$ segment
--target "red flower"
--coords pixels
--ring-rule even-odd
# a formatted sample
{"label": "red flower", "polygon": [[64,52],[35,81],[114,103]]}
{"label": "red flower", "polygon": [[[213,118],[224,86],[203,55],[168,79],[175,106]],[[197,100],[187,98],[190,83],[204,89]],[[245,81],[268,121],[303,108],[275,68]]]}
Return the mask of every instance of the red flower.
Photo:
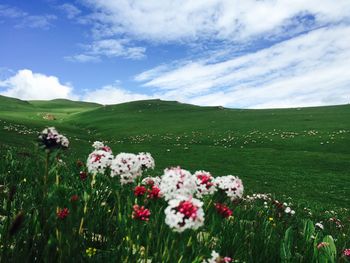
{"label": "red flower", "polygon": [[57,216],[58,218],[63,220],[64,219],[69,215],[69,209],[67,208],[62,208],[64,209],[59,209],[57,213]]}
{"label": "red flower", "polygon": [[207,190],[208,189],[212,186],[214,185],[211,181],[212,178],[209,176],[205,174],[201,174],[197,175],[197,177],[200,181],[201,179],[201,184],[207,185],[206,186]]}
{"label": "red flower", "polygon": [[350,259],[350,249],[345,249],[343,252],[344,256],[345,256]]}
{"label": "red flower", "polygon": [[133,210],[132,217],[135,219],[143,221],[148,221],[151,213],[149,209],[144,208],[144,206],[133,205]]}
{"label": "red flower", "polygon": [[105,146],[100,149],[106,152],[112,153],[112,151],[110,147],[106,146]]}
{"label": "red flower", "polygon": [[146,192],[146,188],[143,186],[136,186],[134,190],[135,197],[136,196],[141,196],[145,194]]}
{"label": "red flower", "polygon": [[153,185],[151,190],[148,190],[148,198],[152,199],[156,199],[161,197],[161,193],[159,188],[158,187]]}
{"label": "red flower", "polygon": [[192,218],[194,221],[197,217],[197,213],[198,207],[194,205],[191,201],[183,201],[178,205],[177,210],[178,211],[183,214],[185,219]]}
{"label": "red flower", "polygon": [[70,202],[75,202],[79,200],[79,199],[78,195],[72,195],[70,200],[72,201]]}
{"label": "red flower", "polygon": [[218,203],[215,203],[214,205],[218,213],[222,215],[224,218],[228,218],[228,217],[232,216],[233,212],[226,205]]}
{"label": "red flower", "polygon": [[88,174],[86,172],[82,171],[81,170],[79,175],[81,180],[86,180],[88,176]]}

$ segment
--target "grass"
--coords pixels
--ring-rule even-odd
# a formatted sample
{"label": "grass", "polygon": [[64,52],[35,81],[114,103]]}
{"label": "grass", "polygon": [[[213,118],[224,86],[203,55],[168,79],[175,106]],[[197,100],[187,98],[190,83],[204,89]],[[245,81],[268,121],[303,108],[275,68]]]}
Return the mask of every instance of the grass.
{"label": "grass", "polygon": [[[350,182],[348,178],[350,171],[350,105],[324,107],[263,110],[240,110],[217,107],[201,107],[169,101],[152,100],[105,106],[96,104],[63,100],[26,102],[4,97],[0,97],[0,142],[4,145],[24,147],[30,151],[33,147],[33,135],[45,126],[55,126],[71,139],[72,149],[71,155],[75,158],[85,158],[91,143],[96,140],[103,140],[119,151],[132,152],[149,151],[157,160],[158,174],[165,167],[180,165],[189,170],[194,170],[200,167],[210,171],[215,175],[235,174],[241,177],[252,192],[270,192],[279,197],[290,196],[299,201],[305,201],[326,207],[348,207],[350,202]],[[53,115],[57,120],[46,120],[42,117],[48,114]],[[29,134],[18,134],[26,129]]]}

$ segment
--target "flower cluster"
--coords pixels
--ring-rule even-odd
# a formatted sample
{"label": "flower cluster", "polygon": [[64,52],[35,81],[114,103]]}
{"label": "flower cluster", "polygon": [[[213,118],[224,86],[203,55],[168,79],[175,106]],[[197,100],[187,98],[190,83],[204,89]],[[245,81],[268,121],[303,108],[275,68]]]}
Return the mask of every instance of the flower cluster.
{"label": "flower cluster", "polygon": [[220,190],[224,191],[229,198],[233,201],[242,198],[244,189],[241,179],[232,175],[226,175],[228,176],[215,177],[214,182]]}
{"label": "flower cluster", "polygon": [[125,184],[134,182],[134,180],[138,177],[142,175],[141,165],[138,159],[138,156],[134,154],[128,153],[119,153],[113,160],[111,166],[111,177],[120,176],[120,178],[121,184]]}
{"label": "flower cluster", "polygon": [[134,205],[133,208],[132,218],[143,221],[148,221],[151,214],[150,210],[145,208],[144,206]]}
{"label": "flower cluster", "polygon": [[202,263],[227,263],[232,262],[232,259],[229,257],[221,257],[214,249],[211,253],[211,258],[207,259],[208,260],[203,260]]}
{"label": "flower cluster", "polygon": [[214,181],[214,179],[212,175],[208,172],[204,171],[198,171],[194,173],[195,181],[196,179],[197,190],[196,195],[198,198],[202,198],[203,196],[212,194],[216,191],[216,187],[213,181]]}
{"label": "flower cluster", "polygon": [[58,218],[63,220],[64,219],[69,215],[69,209],[67,208],[62,208],[64,209],[59,209],[57,212],[57,216]]}
{"label": "flower cluster", "polygon": [[92,173],[104,173],[107,168],[110,167],[113,159],[113,157],[112,153],[107,151],[101,150],[95,150],[88,156],[87,163],[87,167],[89,172]]}
{"label": "flower cluster", "polygon": [[165,210],[165,216],[166,214],[165,223],[172,229],[178,232],[182,232],[187,229],[197,229],[204,224],[204,212],[202,208],[203,203],[199,200],[194,198],[190,198],[183,196],[178,196],[168,202],[168,206]]}
{"label": "flower cluster", "polygon": [[43,130],[38,137],[40,142],[44,147],[48,149],[59,148],[68,148],[69,144],[69,140],[64,136],[58,133],[58,132],[55,127],[48,127]]}
{"label": "flower cluster", "polygon": [[150,153],[146,153],[142,152],[137,155],[139,156],[137,156],[143,170],[144,169],[154,169],[155,165],[155,161],[154,160]]}
{"label": "flower cluster", "polygon": [[349,260],[350,258],[350,249],[345,249],[343,252],[344,256],[348,258]]}
{"label": "flower cluster", "polygon": [[217,209],[217,212],[225,218],[231,217],[233,213],[231,209],[225,205],[220,203],[216,203],[214,204],[216,211]]}
{"label": "flower cluster", "polygon": [[165,200],[169,200],[175,198],[179,195],[188,197],[192,196],[196,193],[197,189],[196,179],[190,172],[179,167],[175,167],[173,168],[165,169],[162,178],[161,176],[160,191],[164,194]]}

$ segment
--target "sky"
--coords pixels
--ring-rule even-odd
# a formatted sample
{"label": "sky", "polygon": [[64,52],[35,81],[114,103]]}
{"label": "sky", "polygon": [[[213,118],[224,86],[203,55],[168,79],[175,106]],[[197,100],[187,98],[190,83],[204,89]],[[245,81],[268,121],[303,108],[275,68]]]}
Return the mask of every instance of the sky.
{"label": "sky", "polygon": [[25,100],[48,100],[58,98],[95,102],[103,104],[114,104],[137,100],[152,99],[172,100],[199,105],[239,108],[279,108],[350,104],[350,0],[142,0],[73,0],[69,1],[51,0],[0,0],[0,94]]}

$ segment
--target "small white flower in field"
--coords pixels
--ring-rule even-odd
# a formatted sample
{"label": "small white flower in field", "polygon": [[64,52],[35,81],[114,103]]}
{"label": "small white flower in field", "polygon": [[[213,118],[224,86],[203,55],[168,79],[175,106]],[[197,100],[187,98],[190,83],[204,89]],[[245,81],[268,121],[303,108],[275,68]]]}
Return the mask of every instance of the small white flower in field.
{"label": "small white flower in field", "polygon": [[217,185],[218,189],[219,189],[223,190],[232,201],[242,198],[244,189],[241,179],[235,176],[231,175],[227,175],[227,176],[216,177],[213,182]]}
{"label": "small white flower in field", "polygon": [[324,225],[320,222],[319,222],[315,224],[316,227],[322,230],[324,230]]}
{"label": "small white flower in field", "polygon": [[137,155],[143,169],[154,169],[155,165],[155,162],[153,158],[150,153],[146,153],[142,152]]}
{"label": "small white flower in field", "polygon": [[107,168],[110,167],[111,163],[113,159],[113,155],[109,152],[107,152],[103,150],[95,150],[88,156],[87,163],[86,165],[90,173],[104,173]]}
{"label": "small white flower in field", "polygon": [[142,175],[141,164],[139,160],[137,155],[129,153],[120,153],[112,160],[111,169],[111,177],[120,176],[120,180],[121,184],[133,183],[137,177]]}
{"label": "small white flower in field", "polygon": [[295,214],[295,210],[291,210],[290,214],[293,215]]}
{"label": "small white flower in field", "polygon": [[163,194],[164,194],[165,200],[169,200],[174,198],[178,195],[187,196],[193,196],[197,190],[196,179],[191,173],[186,170],[182,169],[179,167],[175,167],[173,168],[165,169],[163,174],[161,178],[160,189]]}
{"label": "small white flower in field", "polygon": [[203,196],[212,194],[216,191],[216,187],[213,181],[214,179],[212,175],[208,172],[204,171],[196,171],[193,176],[195,177],[197,188],[196,195],[198,198],[202,198]]}
{"label": "small white flower in field", "polygon": [[178,196],[168,202],[168,206],[165,210],[165,216],[166,214],[165,222],[171,229],[177,232],[182,232],[187,229],[197,229],[204,224],[204,212],[202,208],[203,204],[200,200],[194,198],[182,196]]}
{"label": "small white flower in field", "polygon": [[290,211],[292,211],[290,207],[286,207],[285,212],[286,213],[288,214],[292,212]]}
{"label": "small white flower in field", "polygon": [[202,263],[219,263],[217,262],[227,263],[232,262],[232,259],[229,257],[224,257],[222,258],[214,249],[211,253],[211,258],[207,259],[208,260],[203,260]]}
{"label": "small white flower in field", "polygon": [[48,149],[56,148],[60,148],[60,147],[64,148],[68,148],[69,144],[69,140],[64,136],[58,133],[58,131],[54,128],[56,127],[48,127],[50,128],[46,128],[40,133],[39,137],[38,137],[43,146]]}

